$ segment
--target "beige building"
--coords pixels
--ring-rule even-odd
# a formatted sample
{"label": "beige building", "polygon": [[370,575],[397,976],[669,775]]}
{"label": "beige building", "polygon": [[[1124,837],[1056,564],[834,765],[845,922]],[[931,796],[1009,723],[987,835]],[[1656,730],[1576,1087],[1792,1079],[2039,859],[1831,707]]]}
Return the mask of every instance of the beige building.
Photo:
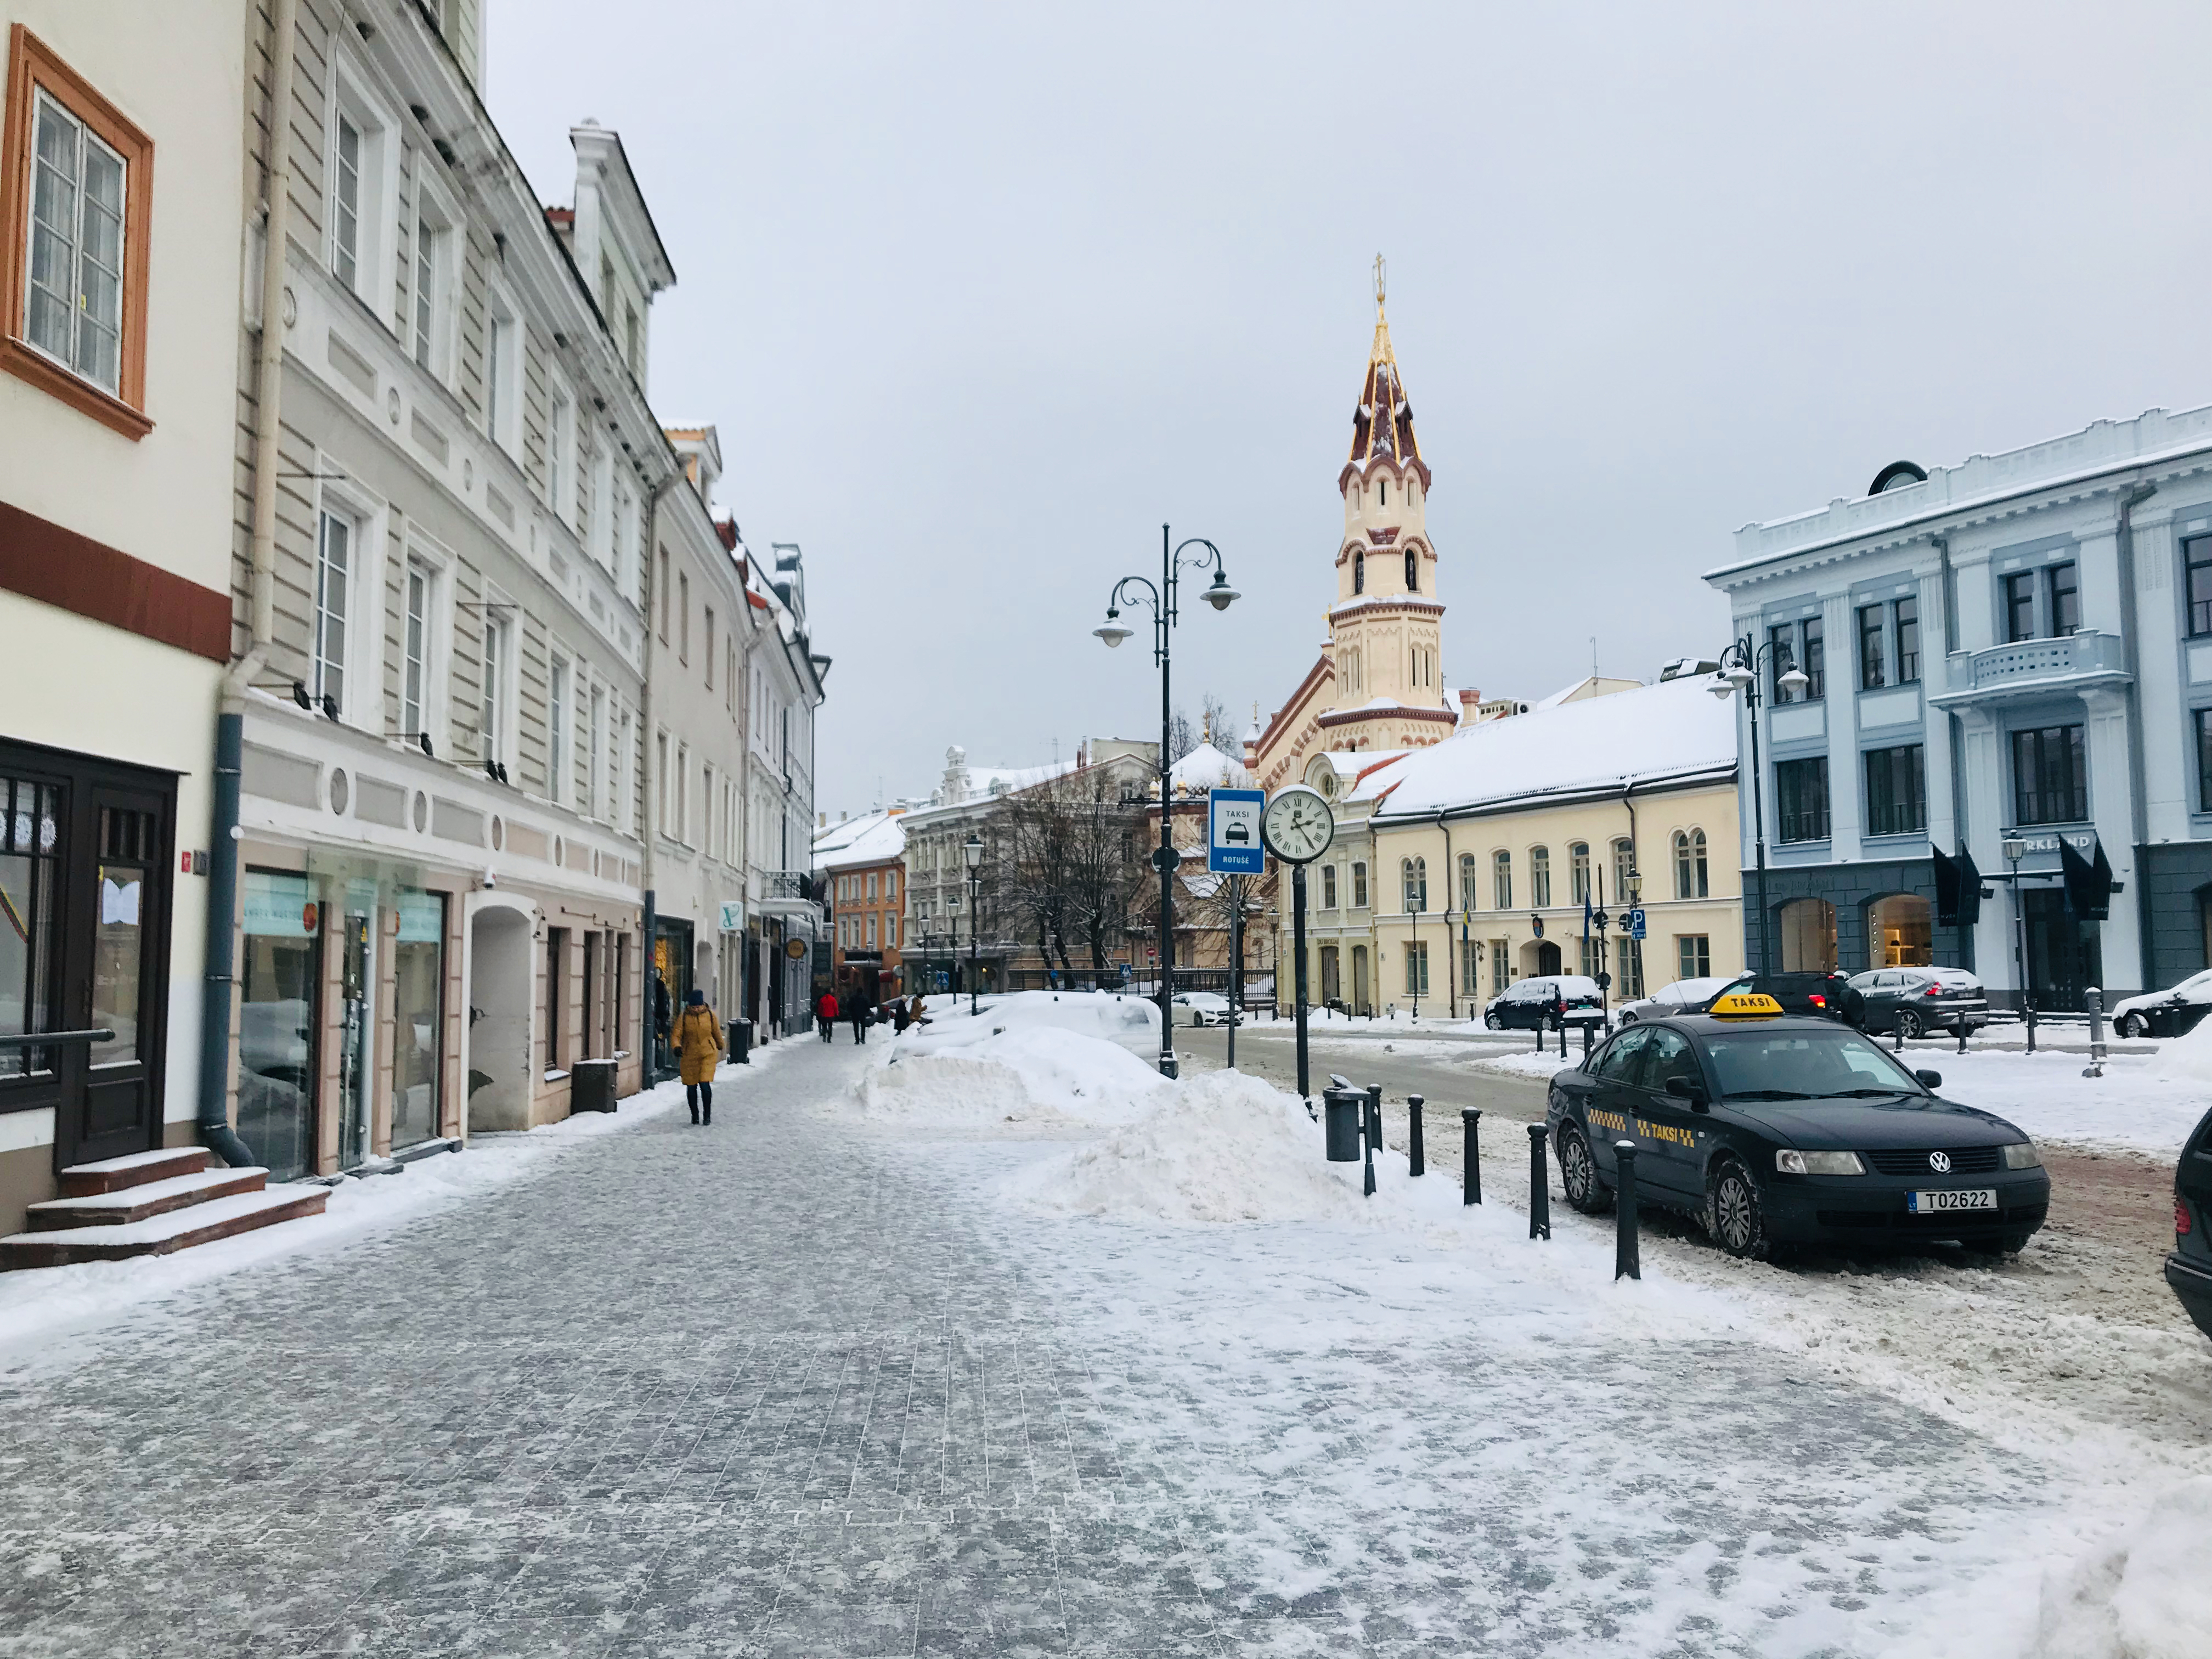
{"label": "beige building", "polygon": [[[1555,698],[1522,715],[1472,726],[1446,744],[1408,755],[1374,774],[1373,805],[1348,840],[1352,857],[1371,839],[1367,939],[1354,927],[1337,950],[1368,944],[1373,953],[1376,1008],[1471,1015],[1516,980],[1555,973],[1611,975],[1610,1002],[1645,995],[1679,978],[1735,974],[1742,969],[1740,875],[1729,851],[1737,844],[1733,712],[1709,694],[1710,677],[1692,675],[1654,685]],[[1646,936],[1640,943],[1624,937],[1624,896],[1644,908]],[[1585,902],[1611,917],[1609,929],[1585,931]]]}
{"label": "beige building", "polygon": [[111,1030],[111,1040],[0,1048],[0,1236],[21,1229],[27,1204],[55,1197],[62,1166],[193,1142],[206,942],[213,720],[229,642],[230,473],[245,184],[246,7],[234,0],[185,0],[151,8],[67,0],[0,0],[0,51],[5,51],[4,141],[0,147],[0,593],[9,648],[0,665],[0,1035]]}

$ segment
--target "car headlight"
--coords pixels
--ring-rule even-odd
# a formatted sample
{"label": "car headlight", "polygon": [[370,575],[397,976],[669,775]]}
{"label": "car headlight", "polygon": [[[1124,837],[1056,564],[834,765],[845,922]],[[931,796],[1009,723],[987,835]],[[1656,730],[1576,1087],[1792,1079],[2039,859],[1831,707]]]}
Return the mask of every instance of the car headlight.
{"label": "car headlight", "polygon": [[2002,1150],[2003,1167],[2013,1170],[2042,1167],[2039,1153],[2033,1143],[2024,1142],[2005,1146]]}
{"label": "car headlight", "polygon": [[1802,1151],[1793,1149],[1779,1149],[1776,1154],[1778,1170],[1781,1172],[1801,1175],[1854,1176],[1865,1174],[1865,1169],[1858,1155],[1851,1151]]}

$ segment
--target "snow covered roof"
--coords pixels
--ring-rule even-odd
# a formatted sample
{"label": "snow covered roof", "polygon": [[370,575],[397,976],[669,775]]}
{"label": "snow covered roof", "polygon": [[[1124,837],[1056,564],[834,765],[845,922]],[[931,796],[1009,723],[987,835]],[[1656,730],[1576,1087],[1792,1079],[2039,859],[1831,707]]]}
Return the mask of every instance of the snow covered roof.
{"label": "snow covered roof", "polygon": [[1003,794],[1037,785],[1076,770],[1076,763],[1071,760],[1024,768],[969,767],[970,799]]}
{"label": "snow covered roof", "polygon": [[1403,750],[1393,751],[1353,751],[1349,757],[1354,766],[1352,786],[1342,797],[1346,805],[1379,799],[1398,786],[1407,774],[1398,763],[1419,750]]}
{"label": "snow covered roof", "polygon": [[1418,818],[1525,799],[1616,790],[1624,785],[1733,771],[1738,750],[1735,701],[1711,696],[1711,677],[1698,676],[1598,697],[1589,697],[1466,728],[1452,740],[1414,751],[1390,772],[1395,788],[1376,815],[1379,823]]}
{"label": "snow covered roof", "polygon": [[903,854],[905,836],[900,816],[884,810],[844,821],[817,832],[812,848],[814,868],[830,870],[882,863],[900,858]]}
{"label": "snow covered roof", "polygon": [[1535,710],[1549,709],[1564,704],[1638,688],[1642,683],[1632,679],[1603,677],[1593,673],[1540,700],[1533,706]]}
{"label": "snow covered roof", "polygon": [[1169,769],[1171,787],[1194,793],[1217,787],[1253,787],[1252,774],[1239,762],[1232,759],[1209,741],[1203,741]]}

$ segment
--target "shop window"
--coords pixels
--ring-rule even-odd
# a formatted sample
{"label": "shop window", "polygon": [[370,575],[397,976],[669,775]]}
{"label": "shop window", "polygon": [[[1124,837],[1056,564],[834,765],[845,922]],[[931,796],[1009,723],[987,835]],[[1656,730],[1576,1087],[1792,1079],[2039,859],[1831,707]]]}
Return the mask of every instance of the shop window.
{"label": "shop window", "polygon": [[1869,907],[1869,968],[1891,968],[1934,965],[1932,908],[1927,898],[1910,894],[1895,894],[1882,898]]}
{"label": "shop window", "polygon": [[[16,1035],[57,1029],[54,982],[57,946],[57,890],[63,870],[58,819],[60,793],[54,786],[19,779],[0,778],[0,1032]],[[55,1061],[52,1049],[0,1048],[0,1080],[51,1073]]]}
{"label": "shop window", "polygon": [[244,872],[244,915],[237,1128],[240,1134],[276,1181],[295,1180],[315,1168],[314,1095],[319,995],[319,908],[313,886],[305,876],[250,870]]}
{"label": "shop window", "polygon": [[1820,898],[1802,898],[1784,904],[1778,914],[1782,972],[1832,972],[1836,968],[1836,915],[1833,906]]}
{"label": "shop window", "polygon": [[401,892],[398,901],[398,933],[394,948],[394,1009],[396,1026],[390,1144],[394,1150],[437,1136],[442,1115],[446,896],[439,893]]}

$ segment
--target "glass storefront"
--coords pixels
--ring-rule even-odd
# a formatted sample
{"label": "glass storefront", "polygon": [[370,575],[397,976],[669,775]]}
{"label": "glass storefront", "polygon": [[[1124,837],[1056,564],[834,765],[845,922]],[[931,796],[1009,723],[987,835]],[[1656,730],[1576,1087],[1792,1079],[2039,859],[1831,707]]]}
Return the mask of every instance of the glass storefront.
{"label": "glass storefront", "polygon": [[[0,777],[0,1035],[56,1030],[52,981],[55,926],[55,891],[60,868],[56,788],[27,781]],[[51,1049],[0,1048],[0,1078],[17,1078],[47,1073],[52,1063]]]}
{"label": "glass storefront", "polygon": [[438,1135],[441,1114],[444,961],[447,899],[442,894],[402,891],[398,899],[398,928],[395,950],[394,1004],[396,1033],[390,1146],[395,1151]]}
{"label": "glass storefront", "polygon": [[350,1169],[366,1161],[371,1151],[371,1080],[374,1072],[370,1038],[376,969],[374,945],[376,905],[374,883],[349,884],[343,926],[343,952],[341,977],[342,1022],[339,1036],[340,1168]]}
{"label": "glass storefront", "polygon": [[278,1181],[297,1179],[315,1168],[313,1106],[318,1002],[319,917],[313,885],[306,876],[251,870],[244,872],[244,921],[237,1131],[253,1154]]}

